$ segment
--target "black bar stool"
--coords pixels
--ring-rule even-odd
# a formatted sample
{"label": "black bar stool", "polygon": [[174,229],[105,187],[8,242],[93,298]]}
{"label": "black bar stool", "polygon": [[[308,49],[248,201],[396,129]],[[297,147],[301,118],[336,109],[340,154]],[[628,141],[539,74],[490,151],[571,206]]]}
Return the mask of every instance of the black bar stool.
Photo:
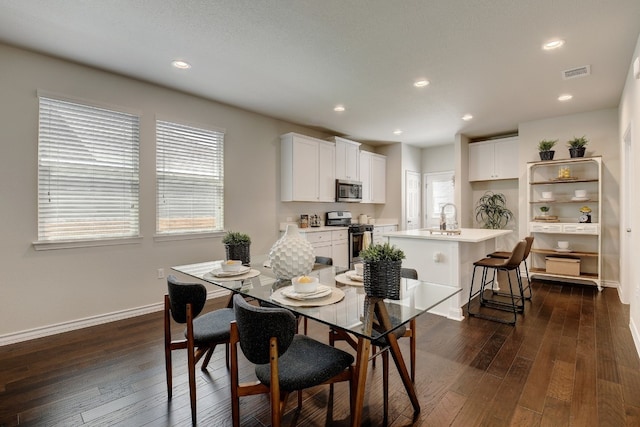
{"label": "black bar stool", "polygon": [[[527,281],[527,286],[523,288],[523,295],[525,299],[531,300],[532,296],[532,290],[527,261],[531,250],[534,239],[534,236],[529,236],[524,239],[527,243],[525,250],[524,258],[523,263],[524,261],[525,270]],[[489,257],[495,258],[506,259],[510,258],[512,252],[504,251],[497,251],[487,255]],[[527,289],[529,296],[525,296],[524,293]],[[506,297],[507,293],[498,293]]]}
{"label": "black bar stool", "polygon": [[[524,302],[522,284],[519,267],[523,260],[527,244],[526,240],[522,240],[516,245],[508,259],[494,258],[488,257],[475,262],[470,289],[469,298],[467,309],[469,315],[503,323],[512,324],[516,323],[518,311],[524,311]],[[485,289],[487,285],[491,285],[492,290],[495,282],[498,271],[505,271],[508,278],[509,286],[508,300],[503,300],[497,292],[492,292],[492,298],[485,298]],[[471,301],[477,294],[480,306],[498,310],[513,312],[513,320],[511,321],[500,317],[489,315],[480,311],[474,312],[471,311]],[[480,289],[473,293],[476,270],[478,267],[482,267],[482,277]],[[519,294],[515,296],[510,272],[515,271],[518,285]],[[494,270],[491,279],[487,279],[489,269]]]}

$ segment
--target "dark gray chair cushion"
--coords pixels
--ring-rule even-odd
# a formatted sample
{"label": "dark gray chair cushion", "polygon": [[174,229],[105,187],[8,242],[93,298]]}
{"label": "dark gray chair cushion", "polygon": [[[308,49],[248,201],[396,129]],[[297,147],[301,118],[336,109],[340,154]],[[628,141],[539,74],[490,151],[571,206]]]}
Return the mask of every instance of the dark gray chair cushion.
{"label": "dark gray chair cushion", "polygon": [[194,336],[195,344],[211,342],[219,342],[229,340],[230,336],[230,322],[236,319],[232,308],[225,308],[209,312],[198,317],[193,321],[194,329]]}
{"label": "dark gray chair cushion", "polygon": [[168,294],[170,301],[171,314],[174,320],[178,323],[186,324],[186,310],[187,304],[191,304],[192,308],[192,314],[193,318],[199,315],[203,308],[206,301],[207,292],[204,285],[195,283],[184,283],[180,282],[172,275],[167,277]]}

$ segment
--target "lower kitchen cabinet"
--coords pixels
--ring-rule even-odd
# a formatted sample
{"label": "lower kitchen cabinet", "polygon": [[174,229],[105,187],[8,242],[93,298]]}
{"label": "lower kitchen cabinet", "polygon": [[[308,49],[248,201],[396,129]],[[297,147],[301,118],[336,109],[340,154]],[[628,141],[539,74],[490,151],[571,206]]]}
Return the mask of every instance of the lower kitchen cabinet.
{"label": "lower kitchen cabinet", "polygon": [[375,225],[372,238],[372,242],[375,244],[381,244],[385,243],[387,239],[382,236],[386,233],[397,231],[398,227],[397,225]]}
{"label": "lower kitchen cabinet", "polygon": [[347,266],[349,257],[348,230],[345,228],[344,230],[326,231],[305,231],[303,229],[301,234],[312,244],[316,256],[330,257],[333,261],[333,264],[339,266]]}

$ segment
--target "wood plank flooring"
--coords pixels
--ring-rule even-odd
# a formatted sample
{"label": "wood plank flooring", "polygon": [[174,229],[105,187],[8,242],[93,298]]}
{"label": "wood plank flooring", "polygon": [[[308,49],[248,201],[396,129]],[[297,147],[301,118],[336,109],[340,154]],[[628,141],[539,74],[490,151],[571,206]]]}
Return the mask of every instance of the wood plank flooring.
{"label": "wood plank flooring", "polygon": [[[620,304],[616,289],[605,289],[601,293],[592,287],[538,281],[533,284],[534,296],[515,327],[475,318],[458,322],[427,314],[418,319],[417,377],[416,386],[422,410],[414,422],[412,408],[394,366],[390,369],[390,426],[640,426],[640,364],[629,329],[628,306]],[[163,348],[162,313],[155,313],[139,317],[0,348],[0,426],[34,425],[77,426],[191,426],[185,352],[174,352],[174,399],[167,401]],[[231,425],[229,378],[222,348],[216,350],[207,372],[197,371],[198,426]],[[295,399],[291,399],[283,424],[304,426],[349,425],[348,391],[346,384],[337,384],[331,397],[328,387],[318,387],[305,392],[302,412],[295,411]],[[362,425],[382,426],[382,370],[379,362],[369,373]],[[269,426],[269,408],[265,395],[241,398],[242,426]],[[309,335],[327,343],[327,329],[311,321]],[[242,366],[241,379],[252,378],[252,366],[245,362]],[[223,301],[209,301],[207,309],[218,307]],[[404,339],[399,342],[408,356],[408,342]]]}

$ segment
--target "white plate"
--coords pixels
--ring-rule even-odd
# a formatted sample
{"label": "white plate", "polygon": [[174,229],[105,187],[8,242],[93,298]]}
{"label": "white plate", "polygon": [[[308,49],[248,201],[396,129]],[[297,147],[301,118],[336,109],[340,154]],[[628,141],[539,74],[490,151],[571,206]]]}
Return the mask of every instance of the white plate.
{"label": "white plate", "polygon": [[237,271],[225,271],[221,268],[211,271],[211,274],[215,277],[229,277],[238,276],[246,273],[250,271],[252,269],[248,266],[243,266]]}
{"label": "white plate", "polygon": [[348,271],[346,274],[348,278],[354,281],[361,282],[364,280],[362,275],[359,275],[354,272],[356,271]]}
{"label": "white plate", "polygon": [[331,294],[333,288],[325,285],[318,285],[316,292],[306,293],[299,293],[294,291],[292,286],[290,289],[286,288],[282,289],[281,294],[286,297],[297,300],[307,300],[321,298]]}
{"label": "white plate", "polygon": [[574,201],[588,201],[591,199],[588,197],[572,197],[571,200]]}
{"label": "white plate", "polygon": [[569,253],[574,251],[568,248],[554,248],[554,251],[561,253]]}

